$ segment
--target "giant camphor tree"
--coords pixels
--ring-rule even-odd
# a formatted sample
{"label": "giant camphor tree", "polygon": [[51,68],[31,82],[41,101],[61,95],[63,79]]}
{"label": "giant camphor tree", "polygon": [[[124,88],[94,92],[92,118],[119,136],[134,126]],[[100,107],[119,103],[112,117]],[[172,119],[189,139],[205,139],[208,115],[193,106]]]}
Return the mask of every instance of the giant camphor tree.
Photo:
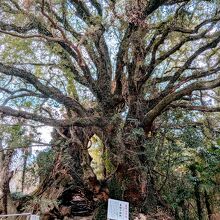
{"label": "giant camphor tree", "polygon": [[[0,0],[0,35],[1,47],[0,66],[1,80],[0,84],[1,98],[0,111],[3,117],[7,116],[21,118],[30,123],[39,123],[56,128],[58,137],[60,135],[68,141],[72,164],[70,176],[78,180],[74,183],[89,194],[89,200],[104,201],[109,197],[114,197],[108,187],[114,182],[115,187],[119,189],[116,197],[130,202],[132,206],[150,213],[155,211],[159,207],[168,211],[169,208],[157,190],[153,173],[156,162],[154,156],[155,148],[150,144],[159,127],[165,113],[177,108],[207,112],[215,112],[220,110],[215,101],[208,105],[201,96],[205,94],[214,96],[210,91],[220,86],[219,69],[220,16],[218,1],[185,0],[53,0]],[[102,179],[98,178],[91,165],[91,158],[89,151],[91,139],[95,134],[103,144],[103,170]]]}

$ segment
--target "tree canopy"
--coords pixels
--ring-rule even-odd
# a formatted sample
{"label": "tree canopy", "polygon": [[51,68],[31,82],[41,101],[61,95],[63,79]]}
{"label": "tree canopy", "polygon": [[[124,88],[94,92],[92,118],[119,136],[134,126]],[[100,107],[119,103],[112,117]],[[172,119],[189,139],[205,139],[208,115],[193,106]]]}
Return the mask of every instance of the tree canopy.
{"label": "tree canopy", "polygon": [[[114,181],[121,190],[120,199],[128,200],[135,207],[141,206],[143,211],[149,214],[158,205],[168,212],[176,208],[166,206],[169,202],[183,208],[183,215],[186,215],[185,199],[192,198],[184,193],[182,200],[174,202],[174,195],[167,195],[172,186],[170,185],[164,189],[157,189],[162,177],[155,178],[154,172],[173,172],[177,169],[181,169],[181,159],[196,157],[196,163],[184,162],[186,171],[195,179],[199,176],[207,181],[207,168],[203,162],[213,157],[210,162],[211,172],[215,173],[219,156],[213,148],[214,143],[218,146],[218,125],[210,115],[217,117],[220,110],[219,103],[220,70],[219,61],[220,24],[219,1],[197,0],[62,0],[1,0],[0,9],[0,109],[2,120],[16,118],[22,125],[29,122],[31,126],[38,125],[47,125],[55,128],[58,136],[68,140],[71,158],[73,168],[84,182],[84,188],[94,193],[93,198],[103,201],[110,197],[115,197],[111,193],[109,183]],[[92,158],[88,149],[96,143],[100,146],[102,162],[98,163],[102,168],[99,178],[91,164]],[[200,195],[201,183],[195,180],[191,192],[195,194],[199,220],[202,218]],[[204,155],[189,149],[198,147],[204,150]],[[205,199],[207,207],[209,202],[207,189]],[[162,192],[166,195],[166,200],[158,195]],[[176,195],[187,192],[179,192],[176,186]],[[190,181],[181,177],[188,185]],[[165,184],[169,177],[165,175]],[[163,167],[163,161],[168,162]],[[178,176],[170,175],[174,179]]]}

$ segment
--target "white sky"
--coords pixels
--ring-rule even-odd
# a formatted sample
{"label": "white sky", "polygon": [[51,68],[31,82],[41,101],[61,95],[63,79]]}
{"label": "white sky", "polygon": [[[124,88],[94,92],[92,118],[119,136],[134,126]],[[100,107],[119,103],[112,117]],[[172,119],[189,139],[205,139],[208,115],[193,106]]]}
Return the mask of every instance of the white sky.
{"label": "white sky", "polygon": [[54,128],[47,126],[43,126],[45,127],[38,128],[38,132],[42,134],[40,135],[42,142],[47,143],[49,143],[51,141],[52,137],[51,138],[51,133],[53,129]]}

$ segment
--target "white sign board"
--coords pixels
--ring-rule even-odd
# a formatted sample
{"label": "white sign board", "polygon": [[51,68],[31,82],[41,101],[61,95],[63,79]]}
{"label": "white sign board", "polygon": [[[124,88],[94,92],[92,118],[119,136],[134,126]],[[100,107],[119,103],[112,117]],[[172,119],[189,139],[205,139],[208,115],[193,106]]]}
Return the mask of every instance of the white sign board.
{"label": "white sign board", "polygon": [[122,201],[118,200],[108,199],[108,206],[107,219],[110,220],[129,220],[129,203],[127,202]]}
{"label": "white sign board", "polygon": [[30,220],[40,220],[40,217],[37,215],[31,215],[30,218]]}

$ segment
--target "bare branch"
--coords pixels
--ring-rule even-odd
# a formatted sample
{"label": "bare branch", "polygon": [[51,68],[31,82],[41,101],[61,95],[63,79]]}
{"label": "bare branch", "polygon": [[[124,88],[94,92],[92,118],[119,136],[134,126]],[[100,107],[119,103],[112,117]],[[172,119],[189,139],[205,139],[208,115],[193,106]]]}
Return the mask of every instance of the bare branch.
{"label": "bare branch", "polygon": [[90,117],[78,118],[74,120],[57,120],[49,118],[43,117],[39,115],[19,110],[15,110],[9,107],[5,106],[0,106],[0,112],[4,115],[10,116],[27,119],[27,120],[31,120],[42,123],[45,125],[51,126],[54,127],[62,127],[77,126],[81,127],[94,126],[101,127],[105,126],[107,122],[103,119],[105,118],[95,117]]}
{"label": "bare branch", "polygon": [[12,32],[8,31],[0,30],[0,34],[1,33],[9,35],[20,38],[24,39],[35,38],[41,38],[49,41],[58,42],[62,42],[64,41],[60,38],[51,37],[44,35],[39,34],[25,35],[19,34]]}
{"label": "bare branch", "polygon": [[72,98],[69,97],[64,95],[57,89],[56,88],[47,86],[40,82],[40,80],[35,76],[29,72],[26,71],[22,69],[14,68],[16,67],[7,66],[1,63],[0,64],[0,72],[1,72],[6,75],[16,76],[25,80],[29,83],[33,85],[36,89],[49,98],[51,98],[57,101],[67,107],[70,108],[75,111],[80,115],[84,115],[86,111],[77,101]]}
{"label": "bare branch", "polygon": [[100,4],[97,0],[90,0],[91,4],[95,7],[98,12],[99,15],[102,16],[102,8]]}
{"label": "bare branch", "polygon": [[151,127],[153,120],[162,113],[164,109],[174,101],[175,101],[186,95],[188,95],[192,93],[194,91],[203,90],[207,90],[215,88],[219,86],[220,86],[220,78],[218,78],[218,79],[210,81],[198,82],[193,83],[178,91],[173,93],[171,93],[165,97],[152,109],[145,115],[142,125],[145,129],[149,129],[149,125]]}
{"label": "bare branch", "polygon": [[187,60],[183,66],[176,72],[170,81],[166,89],[166,91],[170,91],[173,88],[174,84],[179,78],[184,71],[189,68],[192,63],[198,56],[204,52],[213,48],[217,47],[217,46],[220,41],[220,34],[219,36],[210,42],[196,50]]}
{"label": "bare branch", "polygon": [[10,116],[21,118],[28,119],[39,122],[43,123],[43,124],[55,127],[59,127],[64,125],[63,122],[63,121],[51,119],[50,118],[46,118],[36,114],[28,113],[29,112],[15,110],[9,107],[5,106],[0,106],[0,112],[5,115]]}
{"label": "bare branch", "polygon": [[200,106],[190,105],[186,103],[180,103],[178,104],[171,104],[170,107],[173,108],[179,108],[192,111],[208,112],[220,112],[220,107],[214,107],[204,106]]}
{"label": "bare branch", "polygon": [[7,24],[2,21],[0,21],[0,26],[2,30],[7,31],[15,31],[19,33],[25,33],[33,29],[34,29],[34,27],[33,23],[29,23],[26,25],[22,27],[23,26],[17,26],[13,24]]}
{"label": "bare branch", "polygon": [[37,93],[32,92],[30,93],[25,93],[17,95],[12,95],[8,97],[4,100],[3,105],[4,106],[11,100],[19,98],[30,97],[45,98],[46,98],[46,96],[41,94],[37,94]]}

